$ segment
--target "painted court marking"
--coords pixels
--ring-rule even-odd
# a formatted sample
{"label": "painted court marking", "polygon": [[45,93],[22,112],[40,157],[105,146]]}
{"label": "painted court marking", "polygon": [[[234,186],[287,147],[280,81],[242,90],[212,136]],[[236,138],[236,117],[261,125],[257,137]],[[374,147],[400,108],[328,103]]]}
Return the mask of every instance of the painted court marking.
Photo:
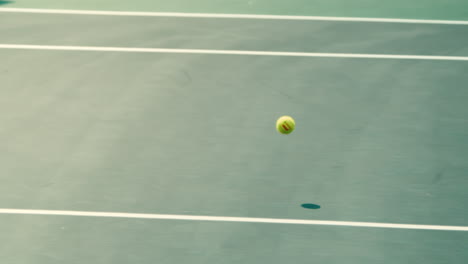
{"label": "painted court marking", "polygon": [[235,55],[258,56],[271,56],[294,57],[313,57],[336,58],[378,59],[395,59],[418,60],[458,61],[468,61],[468,57],[464,56],[437,56],[415,55],[399,55],[377,54],[336,53],[323,53],[301,52],[288,52],[266,51],[229,50],[188,49],[151,48],[112,47],[80,46],[62,46],[40,45],[3,44],[0,44],[0,49],[12,49],[35,50],[75,51],[88,51],[111,52],[151,53],[193,54],[218,55]]}
{"label": "painted court marking", "polygon": [[233,222],[250,223],[288,224],[305,225],[337,226],[354,227],[386,228],[401,229],[426,230],[453,231],[468,231],[468,226],[455,226],[433,225],[402,224],[388,223],[359,222],[341,221],[306,220],[298,219],[255,218],[245,217],[204,216],[188,215],[153,214],[130,213],[108,212],[71,211],[51,210],[10,209],[0,209],[0,214],[25,215],[65,216],[97,217],[110,218],[152,219],[157,220],[174,220],[197,221]]}
{"label": "painted court marking", "polygon": [[321,21],[365,22],[390,23],[432,24],[463,25],[468,25],[468,21],[452,20],[436,20],[414,19],[375,18],[351,17],[340,17],[318,16],[298,16],[276,15],[243,14],[224,14],[202,13],[190,13],[168,12],[140,12],[118,11],[77,10],[49,9],[17,8],[0,8],[0,12],[23,13],[50,14],[84,15],[118,16],[130,16],[153,17],[174,17],[197,18],[219,18],[242,19],[284,20]]}

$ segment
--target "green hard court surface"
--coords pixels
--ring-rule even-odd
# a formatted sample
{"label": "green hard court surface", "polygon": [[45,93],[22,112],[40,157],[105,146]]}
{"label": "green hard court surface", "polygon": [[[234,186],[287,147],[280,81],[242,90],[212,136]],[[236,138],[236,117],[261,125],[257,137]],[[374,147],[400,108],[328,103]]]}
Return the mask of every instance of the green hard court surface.
{"label": "green hard court surface", "polygon": [[[428,225],[468,226],[468,61],[297,57],[10,49],[0,48],[0,209],[52,210],[260,218],[300,219]],[[106,263],[213,264],[406,263],[468,263],[468,232],[340,226],[167,220],[0,213],[0,264]],[[79,15],[0,12],[0,44],[147,48],[197,49],[416,55],[468,56],[468,25],[285,20]],[[301,1],[257,0],[245,1],[187,0],[167,1],[21,0],[0,2],[0,8],[30,8],[86,10],[223,13],[426,19],[468,20],[468,2],[460,0],[442,1],[389,1],[365,0]],[[282,115],[292,115],[296,121],[296,132],[286,136],[275,131],[275,120]],[[315,209],[304,208],[302,204],[313,204]]]}

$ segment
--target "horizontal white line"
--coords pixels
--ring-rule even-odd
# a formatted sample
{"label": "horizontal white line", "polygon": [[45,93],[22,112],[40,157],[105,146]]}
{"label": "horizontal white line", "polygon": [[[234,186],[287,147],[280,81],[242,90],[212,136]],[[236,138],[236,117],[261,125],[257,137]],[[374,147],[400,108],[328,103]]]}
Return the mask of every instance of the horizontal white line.
{"label": "horizontal white line", "polygon": [[49,9],[14,8],[0,8],[0,12],[25,13],[50,14],[88,15],[122,16],[164,17],[174,17],[197,18],[220,18],[243,19],[283,20],[300,20],[304,21],[308,20],[317,21],[333,21],[356,22],[372,22],[395,23],[437,24],[460,25],[468,25],[468,21],[446,20],[407,19],[381,18],[346,17],[313,16],[299,16],[277,15],[242,14],[224,14],[202,13],[191,13],[169,12],[140,12],[116,11],[77,10]]}
{"label": "horizontal white line", "polygon": [[375,54],[336,53],[321,53],[299,52],[288,52],[266,51],[253,51],[231,50],[219,50],[197,49],[177,49],[155,48],[138,48],[116,47],[75,46],[60,46],[38,45],[0,44],[0,49],[14,49],[37,50],[75,51],[90,51],[113,52],[153,53],[193,54],[218,55],[236,55],[259,56],[273,56],[296,57],[315,57],[338,58],[378,59],[398,59],[421,60],[459,61],[468,61],[468,56],[435,56],[413,55],[397,55]]}
{"label": "horizontal white line", "polygon": [[454,231],[468,231],[468,226],[455,226],[433,225],[400,224],[388,223],[359,222],[341,221],[306,220],[298,219],[255,218],[245,217],[204,216],[188,215],[153,214],[129,213],[107,212],[72,211],[50,210],[11,209],[0,209],[0,214],[29,215],[67,216],[97,217],[116,218],[150,219],[167,220],[207,221],[224,222],[260,223],[279,224],[315,225],[330,226],[362,227],[381,228],[406,229]]}

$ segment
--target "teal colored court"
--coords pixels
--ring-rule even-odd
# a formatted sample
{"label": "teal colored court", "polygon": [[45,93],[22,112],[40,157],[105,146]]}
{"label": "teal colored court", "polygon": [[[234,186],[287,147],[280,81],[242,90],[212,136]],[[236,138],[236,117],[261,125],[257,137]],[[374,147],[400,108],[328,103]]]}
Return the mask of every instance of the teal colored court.
{"label": "teal colored court", "polygon": [[[455,0],[444,3],[424,1],[382,3],[368,0],[348,1],[252,1],[118,1],[29,0],[0,2],[0,262],[7,264],[102,263],[214,264],[405,263],[466,263],[468,238],[468,74],[468,4]],[[281,135],[274,129],[277,117],[290,114],[296,120],[296,129],[291,135]],[[215,14],[314,16],[335,17],[317,20],[299,19],[219,17]],[[116,15],[119,11],[203,13],[200,18],[175,15]],[[383,18],[429,20],[433,23],[379,22]],[[77,14],[78,10],[100,11],[104,14]],[[301,224],[289,223],[302,220],[309,221]]]}

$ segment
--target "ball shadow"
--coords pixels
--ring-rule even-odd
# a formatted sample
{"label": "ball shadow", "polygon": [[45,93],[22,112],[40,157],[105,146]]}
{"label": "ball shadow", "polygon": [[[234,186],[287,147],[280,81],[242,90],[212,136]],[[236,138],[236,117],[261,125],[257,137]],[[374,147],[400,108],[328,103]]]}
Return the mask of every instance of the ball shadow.
{"label": "ball shadow", "polygon": [[316,204],[307,203],[303,204],[300,206],[306,209],[314,209],[312,210],[320,209],[321,207],[321,206],[317,204]]}

